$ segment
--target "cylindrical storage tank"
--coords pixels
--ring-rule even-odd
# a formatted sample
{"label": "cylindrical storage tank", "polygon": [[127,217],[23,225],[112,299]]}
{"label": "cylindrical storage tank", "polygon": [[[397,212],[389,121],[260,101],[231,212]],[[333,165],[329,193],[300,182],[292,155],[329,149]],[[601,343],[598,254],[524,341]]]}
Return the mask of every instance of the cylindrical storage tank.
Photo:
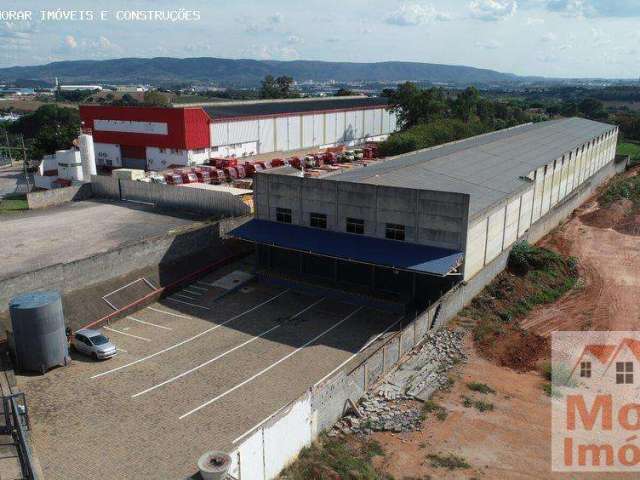
{"label": "cylindrical storage tank", "polygon": [[200,475],[203,480],[224,480],[230,468],[232,459],[228,454],[218,451],[210,451],[203,454],[198,461],[198,467]]}
{"label": "cylindrical storage tank", "polygon": [[16,361],[18,369],[44,373],[53,366],[67,365],[69,361],[68,346],[66,335],[61,296],[58,291],[41,291],[25,293],[13,298],[9,305],[15,350]]}
{"label": "cylindrical storage tank", "polygon": [[61,150],[56,152],[56,158],[58,161],[59,173],[59,177],[65,179],[72,181],[84,181],[83,169],[80,157],[80,153],[74,149],[69,150]]}
{"label": "cylindrical storage tank", "polygon": [[79,138],[82,168],[85,181],[90,181],[91,175],[96,175],[97,172],[96,167],[95,152],[94,143],[92,135],[85,134],[81,134]]}

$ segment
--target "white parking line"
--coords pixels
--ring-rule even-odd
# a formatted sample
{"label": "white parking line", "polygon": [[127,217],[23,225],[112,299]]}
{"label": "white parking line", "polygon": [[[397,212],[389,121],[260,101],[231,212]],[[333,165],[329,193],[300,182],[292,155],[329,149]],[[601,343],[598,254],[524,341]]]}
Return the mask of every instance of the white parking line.
{"label": "white parking line", "polygon": [[193,307],[199,308],[207,310],[210,310],[210,308],[208,307],[195,304],[177,299],[171,297],[167,297],[167,300],[192,306]]}
{"label": "white parking line", "polygon": [[113,332],[121,334],[125,336],[127,336],[141,340],[149,342],[152,340],[144,337],[141,337],[134,335],[109,327],[104,326],[103,329]]}
{"label": "white parking line", "polygon": [[[343,367],[365,350],[397,324],[405,317],[401,316],[397,321],[387,327],[384,331],[377,335],[363,346],[356,353],[352,355],[320,380],[314,384],[314,387],[321,383]],[[248,435],[253,432],[276,415],[280,411],[285,407],[282,407],[258,423],[241,435],[232,441],[233,445],[237,443]]]}
{"label": "white parking line", "polygon": [[193,284],[188,287],[193,289],[200,290],[205,292],[208,291],[208,288],[199,287],[199,286]]}
{"label": "white parking line", "polygon": [[171,296],[173,297],[178,297],[185,298],[191,300],[198,300],[196,299],[198,298],[187,295],[186,295],[182,293],[176,293]]}
{"label": "white parking line", "polygon": [[223,398],[234,391],[249,383],[291,357],[305,348],[349,319],[365,307],[361,306],[323,332],[307,342],[303,345],[259,372],[219,395],[207,401],[199,406],[180,416],[178,419],[183,419]]}
{"label": "white parking line", "polygon": [[142,324],[166,330],[173,330],[172,328],[164,326],[141,320],[131,316],[128,316],[127,318],[134,321],[139,323]]}
{"label": "white parking line", "polygon": [[[269,333],[281,327],[283,324],[279,324],[246,341],[200,364],[192,368],[169,379],[151,387],[145,390],[132,395],[132,399],[142,395],[173,382],[198,370],[214,362],[239,349],[263,337]],[[291,318],[295,318],[324,300],[322,297],[321,299],[308,306]]]}
{"label": "white parking line", "polygon": [[182,290],[192,295],[200,296],[203,295],[203,292],[193,291],[186,289]]}
{"label": "white parking line", "polygon": [[147,309],[160,313],[181,318],[189,319],[193,319],[195,317],[186,316],[188,315],[179,314],[158,309],[149,306]]}
{"label": "white parking line", "polygon": [[164,349],[137,360],[121,366],[92,376],[91,379],[97,378],[123,369],[129,367],[160,355],[192,341],[233,321],[267,304],[288,292],[290,290],[287,289],[277,295],[255,306],[250,309],[231,318],[220,324],[214,326],[202,332]]}

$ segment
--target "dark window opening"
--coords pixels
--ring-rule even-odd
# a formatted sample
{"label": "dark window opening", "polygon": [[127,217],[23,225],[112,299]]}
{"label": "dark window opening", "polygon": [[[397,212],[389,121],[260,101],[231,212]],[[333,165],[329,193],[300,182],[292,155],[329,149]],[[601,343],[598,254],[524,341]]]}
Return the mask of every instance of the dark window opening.
{"label": "dark window opening", "polygon": [[386,228],[385,234],[387,239],[397,240],[404,241],[405,239],[405,226],[403,225],[387,223]]}
{"label": "dark window opening", "polygon": [[580,367],[580,377],[585,378],[591,378],[591,362],[581,362]]}
{"label": "dark window opening", "polygon": [[616,384],[633,384],[633,362],[616,362]]}
{"label": "dark window opening", "polygon": [[314,213],[310,213],[310,226],[312,227],[326,229],[327,227],[327,216],[326,214]]}
{"label": "dark window opening", "polygon": [[285,208],[276,208],[276,219],[278,222],[291,224],[292,222],[292,213],[291,209]]}
{"label": "dark window opening", "polygon": [[364,234],[364,219],[346,218],[346,230],[348,233],[359,234]]}

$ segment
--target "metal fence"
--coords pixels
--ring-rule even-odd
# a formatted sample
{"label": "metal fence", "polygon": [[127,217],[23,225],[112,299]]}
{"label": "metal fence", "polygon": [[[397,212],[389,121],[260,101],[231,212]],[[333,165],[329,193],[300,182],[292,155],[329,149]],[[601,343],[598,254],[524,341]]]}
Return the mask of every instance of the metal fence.
{"label": "metal fence", "polygon": [[2,405],[4,417],[4,425],[1,430],[1,433],[12,436],[13,444],[17,452],[22,474],[22,478],[28,480],[38,480],[39,476],[34,466],[34,462],[27,433],[30,427],[28,409],[24,393],[15,393],[2,397]]}

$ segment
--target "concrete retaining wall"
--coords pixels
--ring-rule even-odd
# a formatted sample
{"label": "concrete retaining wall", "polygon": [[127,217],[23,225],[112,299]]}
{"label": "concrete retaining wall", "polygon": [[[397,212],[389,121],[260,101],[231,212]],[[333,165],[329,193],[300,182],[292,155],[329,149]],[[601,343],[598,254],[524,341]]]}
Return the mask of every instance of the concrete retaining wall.
{"label": "concrete retaining wall", "polygon": [[[238,480],[265,480],[273,478],[290,462],[294,460],[300,450],[318,436],[320,432],[332,426],[343,415],[347,399],[357,402],[372,384],[381,379],[383,375],[398,364],[402,356],[418,344],[430,329],[445,325],[489,283],[506,267],[509,253],[507,249],[467,282],[462,283],[447,293],[426,311],[412,319],[404,318],[397,333],[369,350],[367,358],[350,371],[341,371],[311,387],[302,397],[281,409],[244,437],[237,439],[238,447],[232,454],[234,462],[231,473]],[[625,169],[627,164],[612,161],[601,169],[592,179],[556,206],[554,212],[540,219],[531,226],[525,236],[528,241],[535,242],[555,228],[596,191],[597,187],[609,178]]]}
{"label": "concrete retaining wall", "polygon": [[86,183],[81,185],[27,193],[27,200],[29,209],[37,209],[57,206],[68,202],[85,200],[92,197],[93,193],[90,184]]}
{"label": "concrete retaining wall", "polygon": [[61,263],[2,279],[0,283],[0,311],[6,310],[10,298],[22,292],[43,289],[57,289],[64,293],[127,274],[133,271],[176,260],[186,255],[191,255],[204,249],[214,248],[221,243],[220,230],[229,230],[224,221],[202,227],[164,234],[160,236],[148,238],[72,262]]}
{"label": "concrete retaining wall", "polygon": [[103,176],[92,176],[93,189],[95,196],[114,199],[151,203],[161,208],[189,211],[206,212],[211,215],[218,218],[243,216],[251,214],[251,208],[238,197],[225,192],[214,191],[191,188],[185,188],[162,184],[157,184],[126,180]]}

